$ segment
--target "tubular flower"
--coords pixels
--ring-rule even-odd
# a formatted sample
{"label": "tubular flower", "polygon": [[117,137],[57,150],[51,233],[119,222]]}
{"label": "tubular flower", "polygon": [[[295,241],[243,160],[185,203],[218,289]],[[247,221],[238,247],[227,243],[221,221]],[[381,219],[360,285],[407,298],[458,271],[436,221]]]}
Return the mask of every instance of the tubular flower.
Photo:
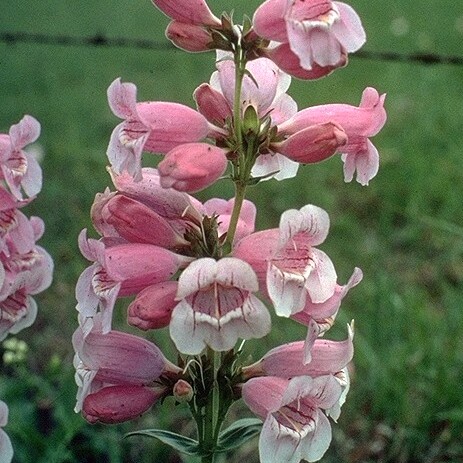
{"label": "tubular flower", "polygon": [[15,334],[34,323],[37,312],[37,305],[32,296],[43,291],[51,285],[53,270],[53,262],[49,254],[41,247],[36,245],[36,241],[42,236],[44,229],[43,221],[37,217],[28,218],[16,210],[16,219],[3,240],[3,244],[0,248],[0,340],[4,339],[9,333]]}
{"label": "tubular flower", "polygon": [[119,175],[110,169],[110,172],[114,185],[120,193],[141,203],[149,207],[152,211],[168,221],[172,228],[182,235],[188,225],[200,223],[202,217],[201,212],[202,206],[199,201],[185,193],[177,191],[171,188],[162,188],[159,173],[157,169],[149,168],[142,168],[143,179],[139,181],[134,181],[133,177],[125,173]]}
{"label": "tubular flower", "polygon": [[83,230],[79,236],[79,246],[82,253],[87,259],[94,262],[91,266],[84,270],[79,279],[76,286],[77,309],[79,313],[80,322],[87,334],[93,325],[93,319],[99,306],[102,313],[103,319],[102,324],[103,332],[107,332],[111,329],[112,312],[117,297],[132,295],[153,284],[169,280],[179,268],[188,264],[192,258],[177,255],[161,247],[147,244],[129,243],[106,246],[104,242],[86,238],[86,230]]}
{"label": "tubular flower", "polygon": [[178,191],[187,192],[196,192],[203,189],[212,184],[222,176],[227,167],[227,159],[224,150],[218,147],[203,143],[189,143],[180,145],[168,152],[163,160],[159,163],[158,168],[161,186],[165,188],[172,188]]}
{"label": "tubular flower", "polygon": [[336,284],[335,290],[333,295],[323,303],[313,303],[309,296],[307,299],[304,308],[291,316],[292,319],[308,327],[304,350],[305,362],[310,362],[311,349],[316,339],[324,334],[333,324],[342,301],[351,288],[355,287],[363,279],[363,273],[359,268],[355,268],[346,285],[340,285]]}
{"label": "tubular flower", "polygon": [[376,175],[379,165],[379,153],[369,139],[380,131],[384,125],[387,117],[384,107],[385,94],[381,95],[373,88],[369,87],[364,90],[359,107],[343,104],[333,104],[310,107],[300,111],[290,119],[281,124],[280,129],[282,133],[289,135],[297,133],[308,126],[319,124],[331,123],[338,124],[344,131],[347,136],[347,141],[340,150],[344,164],[344,177],[346,182],[351,181],[356,170],[357,172],[357,181],[363,185],[367,185],[369,181]]}
{"label": "tubular flower", "polygon": [[23,199],[21,188],[29,198],[35,195],[41,190],[42,184],[42,172],[40,167],[34,156],[23,150],[25,146],[35,141],[40,136],[40,125],[38,121],[31,116],[25,115],[19,123],[11,126],[8,134],[0,134],[0,180],[4,180],[10,191],[15,198],[19,200]]}
{"label": "tubular flower", "polygon": [[258,416],[265,421],[259,438],[259,451],[261,461],[267,463],[297,463],[302,459],[312,462],[320,460],[328,448],[331,440],[331,427],[328,419],[322,410],[329,410],[339,401],[342,391],[339,383],[331,374],[314,378],[307,376],[298,376],[288,380],[276,377],[264,377],[252,378],[243,385],[242,390],[243,399],[250,409]]}
{"label": "tubular flower", "polygon": [[204,0],[152,0],[153,4],[166,15],[172,19],[187,24],[214,26],[220,26],[221,24],[220,20],[213,14]]}
{"label": "tubular flower", "polygon": [[117,173],[127,172],[137,180],[141,180],[141,156],[143,150],[153,153],[165,154],[176,146],[186,143],[195,142],[205,137],[209,130],[207,121],[202,115],[190,108],[181,104],[166,102],[145,102],[137,103],[136,98],[137,87],[131,83],[121,83],[120,79],[116,79],[108,89],[108,102],[114,114],[125,120],[113,130],[107,152],[113,170]]}
{"label": "tubular flower", "polygon": [[106,386],[93,393],[86,396],[83,402],[82,409],[82,413],[87,422],[94,423],[98,422],[108,424],[120,423],[137,418],[151,408],[167,391],[167,387],[153,388],[143,386],[129,385],[116,385],[112,386]]}
{"label": "tubular flower", "polygon": [[137,327],[143,330],[163,328],[169,325],[171,318],[172,312],[178,301],[175,300],[178,287],[177,281],[168,281],[147,287],[138,294],[133,302],[128,306],[128,315],[127,319],[129,324]]}
{"label": "tubular flower", "polygon": [[193,24],[184,23],[179,21],[171,21],[168,26],[165,33],[166,37],[177,47],[189,52],[200,52],[210,50],[213,44],[211,34],[206,28]]}
{"label": "tubular flower", "polygon": [[142,338],[129,334],[112,330],[105,334],[101,333],[101,326],[98,318],[93,328],[87,335],[79,326],[73,336],[73,344],[75,352],[74,365],[76,369],[76,382],[78,386],[76,412],[80,411],[86,397],[108,386],[153,386],[163,374],[171,374],[175,375],[181,372],[180,368],[168,361],[156,345]]}
{"label": "tubular flower", "polygon": [[249,262],[256,272],[273,304],[278,315],[288,317],[303,310],[308,296],[313,301],[320,303],[325,302],[334,294],[336,285],[336,272],[330,259],[325,253],[314,247],[324,241],[328,233],[329,227],[329,218],[327,213],[322,209],[312,205],[308,205],[299,210],[287,210],[281,216],[279,229],[273,229],[255,233],[238,242],[233,255]]}
{"label": "tubular flower", "polygon": [[[295,60],[291,55],[297,56],[301,70],[295,73],[297,77],[313,79],[327,74],[334,69],[345,65],[347,52],[355,52],[364,44],[366,37],[360,19],[354,10],[348,5],[341,2],[321,0],[267,0],[256,10],[253,20],[254,29],[257,34],[265,38],[287,46],[284,51],[289,54],[289,60]],[[296,67],[292,64],[286,67],[287,72]],[[282,64],[281,56],[276,55],[276,61]],[[303,70],[315,72],[304,73]]]}
{"label": "tubular flower", "polygon": [[188,243],[177,233],[167,220],[154,211],[148,206],[123,194],[111,192],[107,190],[103,193],[97,194],[91,210],[92,221],[97,231],[106,238],[120,238],[132,243],[139,243],[152,244],[170,249],[180,248]]}
{"label": "tubular flower", "polygon": [[270,316],[264,304],[251,293],[258,291],[258,283],[257,278],[252,269],[247,263],[235,258],[228,257],[216,261],[210,258],[202,258],[191,263],[180,276],[177,297],[180,302],[173,310],[170,325],[170,334],[178,350],[184,354],[197,355],[208,345],[213,349],[219,351],[231,350],[239,338],[247,339],[264,337],[270,330]]}

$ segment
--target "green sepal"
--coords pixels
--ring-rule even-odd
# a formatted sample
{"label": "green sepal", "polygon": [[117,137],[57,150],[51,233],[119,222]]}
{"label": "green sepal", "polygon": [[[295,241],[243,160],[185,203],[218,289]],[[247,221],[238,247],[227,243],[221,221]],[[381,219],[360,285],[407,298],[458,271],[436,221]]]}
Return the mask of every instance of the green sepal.
{"label": "green sepal", "polygon": [[125,435],[124,438],[134,436],[136,435],[141,436],[153,437],[182,453],[189,455],[200,455],[199,445],[196,440],[166,430],[158,429],[146,429],[148,430],[143,430],[131,432]]}
{"label": "green sepal", "polygon": [[220,433],[216,450],[218,452],[225,452],[236,448],[242,445],[259,433],[262,427],[262,420],[255,418],[245,418],[235,422],[226,429]]}

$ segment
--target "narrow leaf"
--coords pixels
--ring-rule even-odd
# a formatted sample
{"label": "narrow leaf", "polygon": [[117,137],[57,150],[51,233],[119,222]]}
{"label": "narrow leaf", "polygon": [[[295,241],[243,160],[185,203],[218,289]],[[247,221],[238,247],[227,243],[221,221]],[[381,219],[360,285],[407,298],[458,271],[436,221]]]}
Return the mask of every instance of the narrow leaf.
{"label": "narrow leaf", "polygon": [[166,430],[158,429],[146,429],[148,430],[143,430],[131,432],[125,435],[124,437],[128,437],[136,435],[146,436],[155,438],[168,445],[180,452],[189,455],[199,455],[199,446],[197,441],[193,439]]}
{"label": "narrow leaf", "polygon": [[262,427],[262,420],[255,418],[243,418],[245,419],[238,420],[225,430],[220,433],[218,441],[217,452],[224,452],[239,447],[259,433]]}

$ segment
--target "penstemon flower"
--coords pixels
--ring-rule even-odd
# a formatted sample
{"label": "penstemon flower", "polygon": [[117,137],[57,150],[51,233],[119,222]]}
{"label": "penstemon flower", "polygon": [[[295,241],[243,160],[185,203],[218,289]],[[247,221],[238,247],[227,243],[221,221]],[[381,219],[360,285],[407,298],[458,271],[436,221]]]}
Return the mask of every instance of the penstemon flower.
{"label": "penstemon flower", "polygon": [[[123,121],[113,130],[108,147],[109,171],[114,188],[96,195],[90,215],[99,239],[88,238],[84,229],[79,238],[80,251],[91,263],[78,280],[76,290],[79,327],[73,337],[78,392],[76,409],[90,422],[115,423],[134,419],[171,395],[178,404],[187,404],[198,429],[196,440],[157,428],[133,433],[157,438],[178,450],[199,457],[202,463],[213,463],[218,453],[229,452],[259,432],[259,452],[261,463],[292,463],[321,460],[331,442],[331,421],[338,421],[350,387],[349,368],[354,352],[352,323],[344,342],[321,338],[333,325],[346,294],[362,280],[362,271],[355,267],[347,283],[340,284],[331,258],[320,248],[328,237],[330,222],[328,212],[312,203],[282,212],[278,229],[256,230],[257,207],[245,197],[249,188],[271,178],[282,180],[296,176],[299,164],[314,164],[339,153],[344,164],[344,181],[351,181],[356,171],[358,182],[365,186],[378,173],[379,153],[370,141],[385,124],[384,95],[370,87],[365,90],[359,107],[340,103],[300,109],[288,93],[292,76],[310,80],[326,75],[347,63],[347,54],[361,48],[366,38],[359,18],[350,6],[340,2],[313,0],[268,0],[256,10],[252,22],[247,16],[239,26],[227,13],[217,18],[204,0],[185,1],[153,0],[154,4],[171,19],[165,35],[177,46],[191,52],[216,50],[215,68],[209,81],[198,86],[193,94],[197,108],[166,102],[137,102],[135,85],[116,79],[107,90],[110,108]],[[273,348],[259,360],[243,360],[244,340],[262,339],[272,331],[272,312],[280,318],[277,326],[294,322],[307,326],[307,338]],[[173,342],[175,363],[169,361],[153,342],[112,329],[112,315],[118,299],[128,296],[127,322],[144,333],[165,328]],[[190,195],[220,181],[232,181],[236,192],[233,198],[211,198],[203,203]],[[245,418],[222,430],[230,406],[241,397],[257,418]],[[143,166],[143,152],[162,156],[156,168]],[[14,220],[5,213],[5,229]]]}
{"label": "penstemon flower", "polygon": [[[48,288],[52,282],[53,260],[46,250],[36,243],[44,233],[45,225],[39,217],[27,217],[21,210],[29,204],[42,189],[42,172],[40,166],[34,156],[26,150],[27,145],[36,141],[40,134],[40,124],[34,117],[26,115],[16,124],[12,125],[7,134],[0,134],[0,342],[10,334],[15,334],[33,324],[39,307],[33,297]],[[5,463],[11,462],[13,457],[13,448],[8,436],[1,428],[0,433],[0,462]],[[0,428],[8,424],[8,406],[0,399]]]}

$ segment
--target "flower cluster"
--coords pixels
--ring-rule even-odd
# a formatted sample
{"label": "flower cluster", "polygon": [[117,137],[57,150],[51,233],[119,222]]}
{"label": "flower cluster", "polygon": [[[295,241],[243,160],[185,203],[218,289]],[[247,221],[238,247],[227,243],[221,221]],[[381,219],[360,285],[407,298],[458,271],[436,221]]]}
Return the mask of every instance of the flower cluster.
{"label": "flower cluster", "polygon": [[[34,323],[37,313],[37,305],[33,296],[48,288],[52,279],[53,263],[49,254],[40,246],[36,244],[44,232],[44,222],[38,217],[28,217],[20,210],[30,203],[41,190],[42,182],[41,168],[33,155],[24,150],[27,145],[35,141],[40,133],[40,126],[37,120],[30,116],[25,116],[22,120],[11,127],[8,134],[0,134],[0,341],[6,338],[8,334],[15,334]],[[6,462],[12,459],[12,448],[7,435],[1,430],[0,460]],[[0,425],[5,426],[8,415],[8,407],[0,401]]]}
{"label": "flower cluster", "polygon": [[[371,87],[364,90],[359,107],[343,104],[332,104],[299,109],[287,92],[293,76],[309,80],[321,77],[346,64],[348,53],[357,50],[366,40],[359,16],[345,3],[316,0],[268,0],[239,26],[226,14],[216,18],[204,1],[152,0],[171,20],[165,35],[177,46],[191,52],[216,50],[216,72],[193,92],[197,110],[178,103],[154,101],[137,102],[137,86],[117,79],[108,87],[108,100],[113,113],[123,121],[113,130],[107,151],[113,188],[96,195],[90,215],[99,239],[88,238],[84,229],[79,238],[80,251],[91,263],[81,274],[76,289],[79,326],[73,337],[78,392],[76,409],[90,422],[114,423],[133,419],[167,396],[188,404],[198,429],[198,442],[187,452],[199,455],[204,463],[213,461],[214,453],[236,447],[230,437],[242,423],[221,431],[229,406],[240,397],[264,423],[260,436],[260,456],[263,463],[293,463],[320,460],[332,440],[329,417],[336,421],[350,385],[348,365],[353,355],[353,324],[349,325],[347,340],[338,342],[321,338],[333,324],[345,296],[364,276],[357,267],[346,284],[339,283],[334,263],[320,247],[328,236],[330,222],[327,212],[312,204],[283,212],[278,228],[255,231],[256,206],[245,197],[248,188],[270,178],[281,180],[297,175],[298,165],[317,163],[339,153],[344,164],[344,179],[366,185],[378,172],[379,155],[370,138],[378,133],[386,121],[383,96]],[[260,339],[271,331],[271,312],[307,327],[307,339],[276,347],[255,363],[246,365],[241,361],[239,340]],[[112,329],[112,316],[117,299],[132,296],[127,312],[127,323],[144,331],[167,328],[176,349],[177,364],[170,362],[153,342]],[[214,198],[202,203],[190,195],[226,177],[235,184],[235,196],[229,200]],[[156,168],[142,167],[143,152],[163,156]],[[160,430],[149,430],[149,435],[156,437]],[[181,435],[175,448],[181,448]]]}

